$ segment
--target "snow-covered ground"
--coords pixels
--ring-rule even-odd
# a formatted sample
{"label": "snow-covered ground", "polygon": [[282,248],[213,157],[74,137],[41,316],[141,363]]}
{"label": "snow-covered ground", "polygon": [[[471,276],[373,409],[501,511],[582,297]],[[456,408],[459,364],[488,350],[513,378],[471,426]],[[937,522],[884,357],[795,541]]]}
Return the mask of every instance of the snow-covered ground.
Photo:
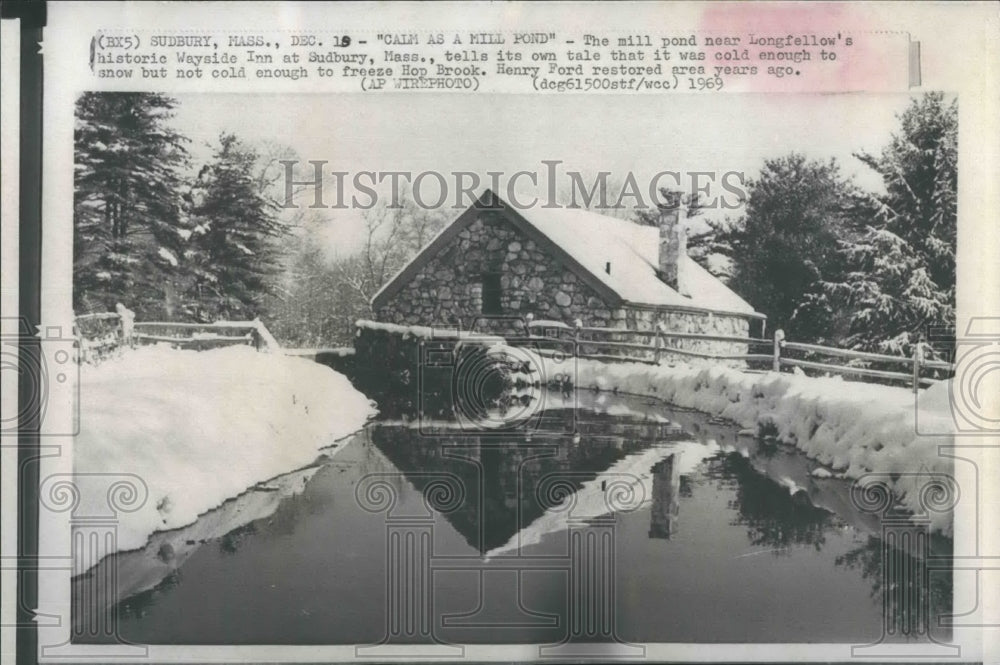
{"label": "snow-covered ground", "polygon": [[[578,389],[598,389],[654,397],[680,407],[691,408],[738,423],[741,427],[772,432],[779,440],[796,446],[811,458],[854,480],[868,473],[901,474],[890,481],[903,506],[916,512],[920,509],[919,491],[927,485],[927,474],[951,474],[950,458],[938,455],[938,446],[951,444],[952,419],[947,381],[923,391],[918,402],[908,389],[846,381],[836,378],[817,378],[773,372],[755,374],[722,367],[665,367],[633,363],[611,364],[580,359],[576,365],[575,383]],[[951,534],[951,512],[930,513],[933,528]],[[922,431],[943,433],[931,435],[917,434],[917,407]]]}
{"label": "snow-covered ground", "polygon": [[[187,526],[203,513],[244,492],[253,485],[309,465],[319,456],[319,449],[359,429],[376,412],[375,405],[353,387],[343,375],[305,359],[256,352],[245,345],[200,352],[172,350],[164,346],[142,347],[96,366],[82,365],[80,391],[80,432],[73,444],[75,474],[137,474],[148,486],[148,498],[139,510],[119,513],[117,550],[141,548],[153,532]],[[94,482],[80,482],[80,514],[103,514],[107,512],[106,488]],[[101,551],[93,562],[109,553]]]}

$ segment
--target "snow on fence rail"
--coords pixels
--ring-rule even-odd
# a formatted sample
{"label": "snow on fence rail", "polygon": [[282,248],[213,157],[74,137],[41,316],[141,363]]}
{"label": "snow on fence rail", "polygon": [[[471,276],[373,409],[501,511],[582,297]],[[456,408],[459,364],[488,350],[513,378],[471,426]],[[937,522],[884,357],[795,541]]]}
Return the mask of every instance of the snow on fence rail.
{"label": "snow on fence rail", "polygon": [[79,348],[79,362],[88,363],[98,362],[115,351],[126,346],[131,347],[142,344],[169,343],[176,348],[197,349],[201,350],[236,345],[249,345],[260,351],[271,352],[281,352],[280,345],[259,319],[248,321],[220,321],[212,323],[152,322],[134,322],[134,313],[120,305],[118,311],[85,314],[75,317],[74,333],[77,339]]}
{"label": "snow on fence rail", "polygon": [[[772,370],[780,372],[782,366],[788,366],[827,372],[835,374],[902,382],[908,384],[916,394],[920,388],[929,386],[954,374],[954,367],[952,363],[925,358],[929,347],[923,343],[916,344],[911,357],[864,352],[812,344],[786,341],[783,330],[776,330],[774,336]],[[828,360],[819,361],[814,359],[794,358],[786,355],[784,351],[795,351],[806,354],[810,357],[845,358],[847,364],[834,364]],[[900,371],[899,367],[905,367],[907,371]],[[924,376],[929,372],[936,376]],[[871,365],[881,366],[880,370]]]}
{"label": "snow on fence rail", "polygon": [[134,346],[134,312],[119,304],[116,312],[105,312],[85,314],[75,317],[74,324],[74,334],[78,343],[78,362],[96,362],[123,346]]}
{"label": "snow on fence rail", "polygon": [[[600,361],[637,362],[658,365],[671,356],[708,360],[733,361],[767,367],[778,372],[787,367],[886,381],[905,382],[915,391],[949,377],[954,371],[954,364],[925,358],[925,345],[917,344],[913,357],[895,356],[787,341],[782,330],[776,330],[773,339],[677,332],[660,329],[649,331],[567,325],[559,321],[538,320],[527,322],[531,341],[541,346],[547,343],[552,347],[545,352],[564,352],[569,344],[575,348],[577,357]],[[729,342],[745,352],[727,353],[681,348],[676,342],[686,341]],[[652,339],[651,343],[623,342],[622,336]],[[749,352],[754,347],[769,347],[769,352]],[[836,364],[826,358],[844,359],[845,364]],[[899,366],[905,366],[908,371],[892,371]],[[795,352],[803,357],[792,357],[785,352]],[[937,376],[924,376],[929,372]]]}
{"label": "snow on fence rail", "polygon": [[154,322],[141,322],[135,324],[137,340],[141,343],[169,343],[178,348],[206,349],[237,345],[250,345],[259,351],[270,352],[280,352],[280,345],[259,319],[248,321],[220,321],[212,323]]}
{"label": "snow on fence rail", "polygon": [[[738,336],[675,332],[662,329],[648,331],[617,328],[603,328],[578,325],[572,327],[558,321],[532,320],[527,323],[531,341],[541,347],[551,344],[550,352],[563,352],[567,346],[572,345],[578,357],[594,360],[636,362],[658,365],[671,356],[679,356],[685,359],[690,358],[739,362],[769,361],[772,357],[768,354],[749,352],[752,345],[770,344],[769,340]],[[730,352],[697,348],[697,342],[728,343]],[[642,337],[650,342],[623,341]]]}

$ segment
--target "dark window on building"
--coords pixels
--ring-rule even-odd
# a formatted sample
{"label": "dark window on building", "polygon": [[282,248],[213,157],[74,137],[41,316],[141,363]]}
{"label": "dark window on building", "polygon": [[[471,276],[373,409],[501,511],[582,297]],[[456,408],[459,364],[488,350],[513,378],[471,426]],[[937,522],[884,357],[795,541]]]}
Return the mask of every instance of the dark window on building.
{"label": "dark window on building", "polygon": [[482,314],[495,315],[502,314],[501,293],[501,273],[482,273]]}

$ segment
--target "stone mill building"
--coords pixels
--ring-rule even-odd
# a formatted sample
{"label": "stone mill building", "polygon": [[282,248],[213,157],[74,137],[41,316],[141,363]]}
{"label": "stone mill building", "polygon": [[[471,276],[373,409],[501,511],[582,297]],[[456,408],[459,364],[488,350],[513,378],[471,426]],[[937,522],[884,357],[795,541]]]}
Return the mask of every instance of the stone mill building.
{"label": "stone mill building", "polygon": [[457,327],[468,330],[487,317],[527,317],[587,326],[652,331],[660,324],[669,331],[748,337],[752,320],[759,334],[763,318],[755,309],[687,255],[685,234],[676,208],[662,212],[659,227],[645,226],[579,209],[538,207],[519,211],[489,191],[445,228],[373,297],[372,305],[378,321],[401,324]]}

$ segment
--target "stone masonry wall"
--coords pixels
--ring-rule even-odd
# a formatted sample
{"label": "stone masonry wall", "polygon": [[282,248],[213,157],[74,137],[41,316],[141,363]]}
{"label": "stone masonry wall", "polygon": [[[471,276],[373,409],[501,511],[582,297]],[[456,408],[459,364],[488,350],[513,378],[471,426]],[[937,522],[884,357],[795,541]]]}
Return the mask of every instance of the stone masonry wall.
{"label": "stone masonry wall", "polygon": [[[611,340],[634,343],[651,343],[649,336],[629,335],[628,331],[654,331],[661,322],[668,331],[734,336],[749,336],[749,321],[744,317],[629,305],[612,307],[592,288],[495,211],[483,211],[475,221],[421,268],[419,272],[375,314],[379,321],[410,325],[449,325],[467,330],[478,320],[483,323],[481,274],[491,272],[500,273],[502,316],[515,317],[531,315],[535,318],[560,321],[572,326],[578,318],[584,326],[623,329]],[[696,340],[668,340],[665,345],[697,351],[730,354],[746,353],[746,345]],[[500,332],[496,326],[487,326],[480,329]]]}
{"label": "stone masonry wall", "polygon": [[[612,326],[613,313],[607,303],[591,288],[494,211],[483,211],[469,227],[461,231],[452,243],[427,262],[416,276],[393,297],[390,303],[376,312],[377,320],[407,325],[458,325],[467,330],[482,315],[481,275],[490,272],[500,273],[502,315],[514,317],[532,314],[537,318],[572,322],[578,317],[587,325]],[[619,312],[617,321],[624,321],[624,312]]]}

